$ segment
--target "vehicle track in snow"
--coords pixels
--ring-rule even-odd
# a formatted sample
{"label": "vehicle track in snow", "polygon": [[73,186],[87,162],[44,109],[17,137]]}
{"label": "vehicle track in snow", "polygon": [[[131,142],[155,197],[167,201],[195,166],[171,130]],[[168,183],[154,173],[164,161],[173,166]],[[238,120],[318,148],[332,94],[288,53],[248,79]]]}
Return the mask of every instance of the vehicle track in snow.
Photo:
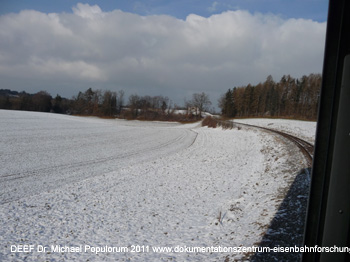
{"label": "vehicle track in snow", "polygon": [[26,170],[25,172],[21,172],[9,174],[4,174],[0,176],[0,182],[3,182],[11,180],[18,179],[31,176],[40,175],[41,172],[49,172],[56,169],[67,169],[85,167],[89,165],[93,165],[109,161],[121,160],[122,159],[138,155],[141,155],[145,153],[152,153],[152,151],[156,151],[161,149],[165,147],[171,146],[173,144],[180,142],[187,136],[187,132],[185,132],[174,139],[165,142],[159,145],[143,149],[137,152],[133,151],[132,152],[124,153],[114,156],[104,158],[100,158],[95,160],[82,161],[69,164],[65,164],[57,165],[51,167],[35,169],[31,170]]}
{"label": "vehicle track in snow", "polygon": [[[116,123],[111,123],[98,127],[100,123],[98,119],[95,125],[89,125],[82,129],[72,128],[64,128],[58,131],[54,129],[43,131],[47,126],[40,126],[13,133],[7,132],[0,142],[7,150],[0,153],[2,165],[0,172],[0,183],[2,187],[0,194],[0,204],[14,201],[24,197],[55,188],[65,184],[97,176],[131,165],[176,152],[192,145],[196,138],[197,134],[189,128],[170,128],[160,124],[153,127],[145,127],[141,124],[129,128],[127,123],[122,122]],[[67,125],[64,121],[62,125]]]}

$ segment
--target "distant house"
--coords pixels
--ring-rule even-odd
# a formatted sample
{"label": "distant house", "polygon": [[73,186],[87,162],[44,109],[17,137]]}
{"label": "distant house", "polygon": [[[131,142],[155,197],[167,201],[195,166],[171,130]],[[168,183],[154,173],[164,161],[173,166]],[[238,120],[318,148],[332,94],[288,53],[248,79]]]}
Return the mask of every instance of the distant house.
{"label": "distant house", "polygon": [[193,107],[188,107],[187,110],[187,114],[199,115],[200,113],[200,109],[199,111],[198,107],[195,107],[191,106]]}

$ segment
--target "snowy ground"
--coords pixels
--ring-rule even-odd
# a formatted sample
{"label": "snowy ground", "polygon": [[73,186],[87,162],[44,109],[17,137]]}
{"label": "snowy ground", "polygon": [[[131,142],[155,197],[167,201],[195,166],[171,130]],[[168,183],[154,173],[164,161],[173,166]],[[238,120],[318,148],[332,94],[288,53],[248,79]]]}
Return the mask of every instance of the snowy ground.
{"label": "snowy ground", "polygon": [[281,131],[285,132],[303,139],[311,143],[314,143],[315,138],[316,126],[316,122],[310,121],[289,120],[283,119],[257,119],[251,118],[253,119],[235,119],[234,122],[254,125],[264,127]]}
{"label": "snowy ground", "polygon": [[[89,245],[95,247],[113,246],[118,247],[130,247],[136,245],[151,247],[165,247],[250,246],[259,242],[284,197],[286,191],[301,168],[306,167],[306,161],[294,145],[283,138],[248,128],[228,130],[202,128],[197,124],[183,125],[179,124],[83,118],[51,114],[0,110],[0,257],[0,261],[66,261],[224,261],[243,258],[243,254],[221,253],[197,253],[155,252],[133,253],[53,252],[50,248],[52,244],[71,247]],[[48,248],[47,252],[11,252],[11,245],[24,245],[42,245]]]}

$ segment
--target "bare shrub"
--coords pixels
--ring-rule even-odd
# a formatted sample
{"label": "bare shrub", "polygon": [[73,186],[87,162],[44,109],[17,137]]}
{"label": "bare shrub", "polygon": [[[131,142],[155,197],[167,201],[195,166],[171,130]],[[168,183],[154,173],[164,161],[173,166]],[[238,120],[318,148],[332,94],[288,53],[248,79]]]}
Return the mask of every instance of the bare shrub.
{"label": "bare shrub", "polygon": [[210,128],[216,128],[217,126],[217,120],[216,120],[212,117],[211,116],[207,116],[207,117],[203,119],[202,124],[202,126],[208,126]]}

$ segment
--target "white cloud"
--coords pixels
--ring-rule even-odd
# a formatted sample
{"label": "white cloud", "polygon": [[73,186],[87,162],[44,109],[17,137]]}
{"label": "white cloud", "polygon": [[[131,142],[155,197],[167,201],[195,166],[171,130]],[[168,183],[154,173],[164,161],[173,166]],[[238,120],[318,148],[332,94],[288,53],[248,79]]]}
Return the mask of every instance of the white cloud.
{"label": "white cloud", "polygon": [[217,10],[218,2],[216,1],[214,1],[211,6],[207,8],[208,11],[212,13],[216,11]]}
{"label": "white cloud", "polygon": [[[27,81],[30,77],[32,89],[46,90],[54,94],[59,93],[66,96],[76,94],[77,90],[72,89],[69,94],[68,88],[62,94],[59,89],[60,83],[86,89],[91,86],[97,88],[112,88],[123,89],[128,93],[151,94],[164,94],[181,104],[187,93],[204,91],[210,94],[215,104],[218,96],[229,88],[250,83],[255,84],[264,80],[270,73],[277,81],[284,73],[299,77],[305,74],[321,72],[322,67],[325,31],[326,24],[302,19],[294,19],[284,20],[275,15],[254,14],[244,11],[231,11],[213,15],[207,18],[192,14],[185,21],[164,15],[154,16],[141,16],[116,10],[111,12],[103,12],[97,5],[78,4],[71,13],[46,14],[34,11],[24,11],[18,14],[8,14],[0,17],[0,76],[7,85],[0,88],[10,88],[20,90],[30,87]],[[47,85],[51,78],[52,85]]]}
{"label": "white cloud", "polygon": [[88,5],[90,4],[86,4],[78,3],[76,7],[73,7],[73,10],[74,14],[83,18],[86,18],[93,19],[96,17],[101,16],[103,15],[102,11],[99,6],[96,5],[92,6]]}

